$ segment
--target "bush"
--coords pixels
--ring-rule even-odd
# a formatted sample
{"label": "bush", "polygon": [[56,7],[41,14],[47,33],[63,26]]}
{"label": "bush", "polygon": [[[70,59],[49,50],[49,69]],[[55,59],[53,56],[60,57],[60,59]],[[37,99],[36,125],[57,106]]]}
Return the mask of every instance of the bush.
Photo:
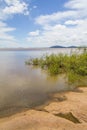
{"label": "bush", "polygon": [[59,55],[51,54],[50,56],[46,56],[39,59],[39,58],[32,59],[32,61],[28,63],[31,63],[33,65],[37,65],[44,69],[45,69],[52,75],[56,75],[62,73],[66,73],[68,74],[68,78],[72,80],[73,82],[76,78],[77,80],[77,77],[83,76],[87,76],[87,51],[83,51],[83,53],[77,54],[76,53],[69,56],[70,55],[66,55],[60,54]]}
{"label": "bush", "polygon": [[39,65],[39,60],[40,59],[36,58],[32,60],[32,64],[35,65]]}

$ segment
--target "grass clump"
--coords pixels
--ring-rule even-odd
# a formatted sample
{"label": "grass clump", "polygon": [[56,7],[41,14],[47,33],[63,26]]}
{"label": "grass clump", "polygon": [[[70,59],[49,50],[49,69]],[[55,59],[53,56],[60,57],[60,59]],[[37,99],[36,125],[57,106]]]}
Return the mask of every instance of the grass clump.
{"label": "grass clump", "polygon": [[68,76],[69,81],[74,82],[76,80],[80,80],[82,76],[83,77],[86,77],[87,75],[87,52],[86,50],[81,53],[68,55],[58,54],[59,55],[55,54],[47,55],[45,57],[32,59],[29,63],[28,61],[29,64],[40,66],[42,69],[46,69],[50,75],[57,75],[62,73],[66,73]]}
{"label": "grass clump", "polygon": [[35,59],[34,58],[32,62],[33,64],[34,65],[38,65],[39,64],[39,60],[40,59],[36,58]]}

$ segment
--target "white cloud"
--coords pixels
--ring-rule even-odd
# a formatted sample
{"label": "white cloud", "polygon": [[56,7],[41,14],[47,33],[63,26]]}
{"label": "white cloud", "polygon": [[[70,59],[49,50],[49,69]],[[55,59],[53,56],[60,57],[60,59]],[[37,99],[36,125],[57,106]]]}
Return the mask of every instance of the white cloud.
{"label": "white cloud", "polygon": [[66,20],[67,19],[71,20],[69,19],[73,20],[71,19],[75,20],[80,19],[87,17],[87,0],[69,0],[69,2],[68,2],[63,6],[68,9],[66,10],[68,11],[63,11],[59,12],[59,11],[49,15],[42,15],[36,18],[35,21],[36,24],[45,25],[55,22],[53,23],[61,23],[59,22]]}
{"label": "white cloud", "polygon": [[69,2],[65,4],[65,7],[73,10],[76,10],[78,14],[77,17],[78,18],[83,18],[87,17],[87,0],[69,0]]}
{"label": "white cloud", "polygon": [[16,39],[11,33],[12,32],[16,30],[17,29],[13,27],[9,27],[6,23],[6,20],[10,18],[10,16],[14,16],[12,15],[17,14],[29,15],[28,5],[25,1],[24,3],[23,0],[0,0],[0,6],[1,4],[0,9],[0,47],[3,46],[11,46],[9,47],[14,46],[14,47],[18,45],[19,45],[17,40]]}
{"label": "white cloud", "polygon": [[63,6],[68,10],[57,12],[52,13],[54,14],[46,15],[42,15],[38,17],[35,19],[35,23],[41,26],[40,33],[38,36],[28,37],[27,39],[31,44],[32,42],[32,46],[49,46],[57,44],[61,45],[61,44],[66,46],[69,45],[86,45],[87,47],[87,0],[68,0],[68,2]]}
{"label": "white cloud", "polygon": [[4,0],[0,1],[0,3],[4,5],[1,7],[0,8],[0,19],[3,20],[4,20],[15,14],[18,14],[29,15],[29,11],[28,6],[30,6],[26,3],[20,0]]}
{"label": "white cloud", "polygon": [[28,9],[28,5],[24,2],[20,2],[19,0],[11,0],[13,1],[9,0],[5,0],[5,2],[6,2],[8,6],[7,6],[3,9],[3,13],[6,14],[15,14],[20,13],[21,14],[28,15],[29,13]]}
{"label": "white cloud", "polygon": [[40,32],[41,31],[37,30],[32,32],[31,33],[30,31],[28,35],[31,36],[38,36]]}
{"label": "white cloud", "polygon": [[0,22],[0,41],[1,39],[4,40],[9,40],[14,41],[16,39],[14,37],[9,34],[8,33],[15,30],[15,28],[8,27],[6,23],[2,22]]}
{"label": "white cloud", "polygon": [[66,3],[65,6],[66,8],[75,9],[86,9],[87,7],[87,0],[68,0],[70,1]]}
{"label": "white cloud", "polygon": [[75,18],[77,16],[77,12],[75,11],[66,11],[64,12],[60,12],[54,13],[50,15],[42,15],[36,18],[35,21],[36,24],[45,25],[49,24],[53,22],[55,23],[59,23],[61,19],[62,20],[66,18],[69,18],[73,16]]}
{"label": "white cloud", "polygon": [[13,35],[10,34],[11,32],[16,30],[16,28],[8,27],[8,25],[4,22],[0,21],[0,47],[13,47],[14,45],[14,47],[19,45],[18,42]]}
{"label": "white cloud", "polygon": [[64,24],[69,25],[75,25],[80,24],[84,21],[82,20],[69,20],[64,22],[66,23]]}
{"label": "white cloud", "polygon": [[[87,21],[86,22],[82,22],[84,23],[80,25],[78,23],[78,26],[71,28],[67,27],[69,26],[59,25],[51,26],[47,29],[49,30],[43,30],[43,31],[42,35],[40,35],[37,37],[30,37],[29,36],[28,41],[31,43],[35,46],[51,46],[57,44],[62,45],[60,44],[68,46],[66,45],[77,45],[86,44],[87,42],[87,37],[86,39],[87,32],[86,34],[87,27],[85,28],[86,23]],[[81,26],[83,27],[80,27]]]}
{"label": "white cloud", "polygon": [[[11,5],[19,3],[20,0],[4,0],[5,1],[7,5]],[[3,1],[3,0],[2,0],[2,1]]]}
{"label": "white cloud", "polygon": [[3,47],[12,48],[20,47],[20,44],[16,42],[18,41],[16,41],[5,40],[1,40],[0,38],[0,48],[5,48]]}

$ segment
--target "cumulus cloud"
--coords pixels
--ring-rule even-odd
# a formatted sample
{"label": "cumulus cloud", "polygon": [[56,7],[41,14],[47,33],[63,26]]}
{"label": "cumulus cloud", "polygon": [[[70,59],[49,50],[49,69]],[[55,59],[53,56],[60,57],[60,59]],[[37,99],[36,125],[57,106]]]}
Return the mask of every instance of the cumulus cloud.
{"label": "cumulus cloud", "polygon": [[83,10],[87,8],[87,0],[69,0],[69,2],[68,2],[64,5],[66,8],[75,9],[83,9]]}
{"label": "cumulus cloud", "polygon": [[36,24],[39,24],[43,26],[48,24],[52,24],[55,23],[53,24],[58,23],[62,20],[67,18],[68,19],[71,17],[76,18],[77,16],[77,12],[75,11],[66,11],[64,12],[57,12],[50,15],[42,15],[36,18],[35,21]]}
{"label": "cumulus cloud", "polygon": [[37,36],[34,37],[28,36],[27,40],[34,46],[50,46],[55,44],[64,45],[87,45],[87,13],[86,14],[87,6],[87,0],[68,0],[68,2],[64,4],[64,8],[68,10],[55,12],[53,14],[47,15],[42,15],[36,18],[35,19],[35,24],[37,24],[41,27],[40,31],[41,33]]}
{"label": "cumulus cloud", "polygon": [[20,13],[26,15],[30,14],[29,13],[27,5],[28,6],[25,2],[20,3],[22,2],[17,1],[13,2],[15,1],[11,2],[9,2],[8,5],[10,6],[6,6],[3,10],[3,13],[8,14],[15,14]]}
{"label": "cumulus cloud", "polygon": [[5,20],[9,18],[9,17],[15,15],[13,14],[18,14],[29,15],[29,11],[28,6],[29,6],[26,2],[19,0],[1,0],[0,3],[0,20]]}
{"label": "cumulus cloud", "polygon": [[16,38],[12,35],[11,36],[11,32],[16,30],[16,28],[10,27],[6,24],[6,20],[10,18],[10,16],[14,16],[12,15],[17,14],[29,15],[28,4],[20,0],[0,0],[0,46],[5,46],[3,45],[7,46],[5,45],[9,46],[13,46],[12,45],[16,46],[18,45],[17,42]]}
{"label": "cumulus cloud", "polygon": [[35,21],[37,24],[43,25],[48,24],[53,22],[58,23],[64,20],[69,19],[74,19],[72,20],[81,19],[87,17],[87,12],[86,14],[87,10],[87,0],[69,0],[69,2],[68,2],[63,6],[68,9],[66,10],[68,11],[63,11],[59,12],[59,11],[49,15],[42,15],[36,18]]}

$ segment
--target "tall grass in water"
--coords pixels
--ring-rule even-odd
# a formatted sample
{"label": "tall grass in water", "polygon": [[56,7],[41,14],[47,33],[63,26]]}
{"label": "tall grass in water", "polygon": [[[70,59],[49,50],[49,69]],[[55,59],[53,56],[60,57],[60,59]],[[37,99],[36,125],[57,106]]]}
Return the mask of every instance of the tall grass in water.
{"label": "tall grass in water", "polygon": [[81,80],[82,78],[87,76],[87,52],[85,48],[84,51],[81,53],[72,53],[71,55],[57,54],[59,55],[55,54],[47,55],[45,57],[32,59],[31,61],[27,62],[27,64],[31,64],[36,66],[36,65],[41,67],[42,69],[46,69],[50,75],[57,75],[62,73],[66,73],[68,76],[69,81],[74,82],[76,80]]}

